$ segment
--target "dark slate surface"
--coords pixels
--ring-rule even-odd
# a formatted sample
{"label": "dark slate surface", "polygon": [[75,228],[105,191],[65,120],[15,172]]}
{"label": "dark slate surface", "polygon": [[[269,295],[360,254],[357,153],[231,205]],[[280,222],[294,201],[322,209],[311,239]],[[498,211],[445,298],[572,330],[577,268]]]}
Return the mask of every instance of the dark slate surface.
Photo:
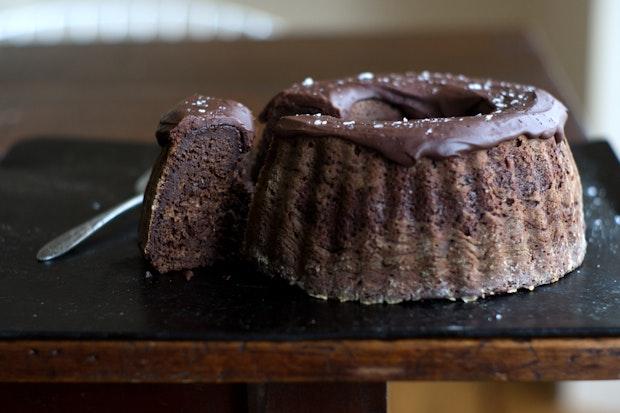
{"label": "dark slate surface", "polygon": [[128,214],[72,253],[52,263],[38,263],[34,257],[38,247],[60,232],[96,214],[96,207],[107,208],[131,194],[133,181],[153,160],[158,149],[153,145],[52,140],[33,140],[19,145],[8,154],[0,166],[0,338],[115,339],[264,339],[287,340],[333,338],[472,337],[620,336],[620,166],[606,143],[594,143],[574,148],[584,185],[589,245],[586,260],[582,267],[556,284],[507,296],[494,297],[471,303],[442,301],[370,306],[312,299],[298,289],[245,268],[216,268],[200,271],[188,282],[182,275],[144,277],[147,267],[140,256],[136,244],[137,213]]}

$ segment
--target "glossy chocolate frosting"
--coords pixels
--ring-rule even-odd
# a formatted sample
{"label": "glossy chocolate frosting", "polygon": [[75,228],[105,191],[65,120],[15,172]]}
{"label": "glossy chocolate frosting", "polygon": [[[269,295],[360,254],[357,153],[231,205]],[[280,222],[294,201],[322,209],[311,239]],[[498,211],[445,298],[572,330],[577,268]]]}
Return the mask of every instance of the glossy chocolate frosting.
{"label": "glossy chocolate frosting", "polygon": [[[523,135],[529,138],[563,138],[567,112],[565,106],[546,91],[531,86],[486,79],[474,79],[459,75],[425,72],[418,73],[410,72],[402,74],[375,75],[368,73],[333,81],[315,81],[309,78],[283,91],[272,99],[261,115],[261,120],[268,123],[276,135],[296,137],[303,136],[335,136],[375,149],[391,160],[408,167],[421,157],[440,158],[458,155],[462,153],[493,147],[504,141]],[[357,116],[355,106],[361,102],[373,102],[393,109],[382,113],[399,113],[397,119],[392,115],[382,119],[369,119]]]}
{"label": "glossy chocolate frosting", "polygon": [[206,96],[199,94],[195,94],[180,102],[171,110],[161,117],[156,133],[158,143],[162,146],[169,144],[171,137],[169,132],[185,119],[190,117],[195,123],[194,127],[209,127],[230,126],[238,129],[243,139],[244,146],[248,149],[251,145],[254,132],[252,115],[249,109],[240,103],[235,101],[222,99]]}

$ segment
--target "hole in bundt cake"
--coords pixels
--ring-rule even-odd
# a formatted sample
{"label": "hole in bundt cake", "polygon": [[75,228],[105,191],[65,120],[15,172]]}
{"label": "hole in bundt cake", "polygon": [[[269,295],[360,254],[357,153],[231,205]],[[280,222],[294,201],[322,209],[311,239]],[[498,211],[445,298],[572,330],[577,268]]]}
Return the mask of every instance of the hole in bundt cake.
{"label": "hole in bundt cake", "polygon": [[390,121],[394,121],[401,120],[405,115],[401,110],[387,103],[377,99],[369,99],[363,100],[354,103],[349,110],[347,118],[353,120],[367,120]]}
{"label": "hole in bundt cake", "polygon": [[396,121],[404,118],[415,119],[452,117],[464,117],[489,114],[496,109],[494,105],[484,97],[470,91],[456,88],[443,87],[437,94],[413,99],[406,104],[398,105],[375,98],[362,100],[353,103],[348,110],[345,119],[352,120]]}

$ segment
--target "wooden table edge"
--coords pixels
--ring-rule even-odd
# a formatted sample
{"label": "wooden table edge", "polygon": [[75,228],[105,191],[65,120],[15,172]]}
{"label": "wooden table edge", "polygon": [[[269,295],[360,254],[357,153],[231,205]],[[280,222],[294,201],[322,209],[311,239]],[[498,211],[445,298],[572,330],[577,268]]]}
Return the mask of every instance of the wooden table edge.
{"label": "wooden table edge", "polygon": [[125,341],[99,340],[92,341],[48,340],[0,340],[0,382],[186,383],[289,382],[336,381],[450,380],[507,380],[530,381],[620,379],[620,338],[540,338],[523,340],[505,339],[449,339],[354,340],[328,340],[283,342],[263,341]]}

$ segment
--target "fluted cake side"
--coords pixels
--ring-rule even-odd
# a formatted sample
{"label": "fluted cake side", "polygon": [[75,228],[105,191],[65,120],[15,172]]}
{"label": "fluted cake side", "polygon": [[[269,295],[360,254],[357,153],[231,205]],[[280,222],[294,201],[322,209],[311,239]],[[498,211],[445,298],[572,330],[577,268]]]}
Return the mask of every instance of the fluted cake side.
{"label": "fluted cake side", "polygon": [[553,282],[580,265],[586,253],[580,179],[567,140],[515,138],[490,148],[441,159],[420,158],[411,166],[404,166],[387,159],[375,150],[336,137],[276,136],[272,138],[252,202],[246,235],[246,255],[265,272],[282,277],[317,297],[360,301],[365,303],[396,302],[429,298],[472,299]]}

